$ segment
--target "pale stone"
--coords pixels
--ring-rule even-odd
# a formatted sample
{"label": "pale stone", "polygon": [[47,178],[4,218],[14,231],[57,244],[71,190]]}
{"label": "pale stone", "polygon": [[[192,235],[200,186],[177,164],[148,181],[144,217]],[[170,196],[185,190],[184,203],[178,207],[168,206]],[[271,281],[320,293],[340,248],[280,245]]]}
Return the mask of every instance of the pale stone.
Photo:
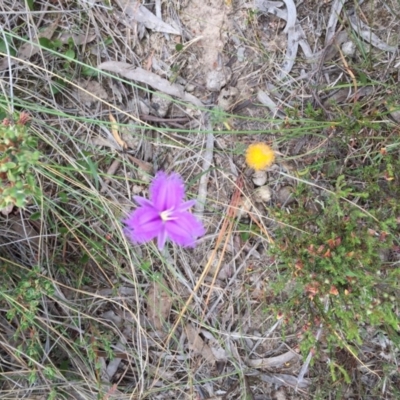
{"label": "pale stone", "polygon": [[272,194],[271,189],[266,185],[264,186],[262,186],[255,190],[254,195],[254,201],[258,203],[260,203],[267,202],[271,200]]}
{"label": "pale stone", "polygon": [[256,186],[264,186],[267,181],[267,173],[264,171],[257,171],[253,174],[252,178],[253,182],[255,185]]}

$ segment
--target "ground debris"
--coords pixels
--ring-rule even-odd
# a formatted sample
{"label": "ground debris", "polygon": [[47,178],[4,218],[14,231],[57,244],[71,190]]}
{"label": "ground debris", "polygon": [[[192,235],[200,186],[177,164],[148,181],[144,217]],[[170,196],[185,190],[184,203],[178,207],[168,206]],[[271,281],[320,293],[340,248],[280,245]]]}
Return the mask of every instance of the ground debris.
{"label": "ground debris", "polygon": [[162,280],[153,282],[150,287],[147,296],[147,314],[149,321],[154,327],[158,331],[162,331],[166,321],[167,321],[172,305],[172,300],[170,295],[168,294],[167,290],[169,290],[166,280],[162,278]]}
{"label": "ground debris", "polygon": [[262,369],[275,367],[276,368],[280,367],[286,363],[294,360],[298,360],[300,358],[299,354],[291,350],[290,350],[280,355],[275,357],[256,359],[248,359],[246,362],[247,365],[252,368],[258,368]]}
{"label": "ground debris", "polygon": [[177,29],[166,23],[152,13],[144,6],[133,0],[117,0],[124,12],[128,17],[134,21],[143,24],[147,28],[157,32],[161,32],[179,35],[180,33]]}
{"label": "ground debris", "polygon": [[[51,39],[59,24],[59,18],[55,18],[57,19],[34,37],[33,37],[31,42],[26,42],[20,46],[15,57],[23,61],[29,60],[33,56],[41,51],[40,43],[40,39],[44,38]],[[0,72],[8,68],[9,64],[11,65],[15,64],[15,60],[5,57],[0,63]]]}
{"label": "ground debris", "polygon": [[205,343],[199,334],[199,330],[197,330],[191,323],[187,323],[185,327],[185,331],[187,336],[189,347],[195,354],[200,355],[208,362],[213,364],[217,361],[209,345]]}

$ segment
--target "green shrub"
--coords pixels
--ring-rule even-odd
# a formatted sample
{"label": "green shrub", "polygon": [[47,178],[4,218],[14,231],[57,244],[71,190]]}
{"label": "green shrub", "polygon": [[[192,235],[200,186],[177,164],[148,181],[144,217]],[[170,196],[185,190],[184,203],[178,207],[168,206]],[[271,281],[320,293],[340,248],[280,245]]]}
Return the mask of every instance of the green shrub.
{"label": "green shrub", "polygon": [[[297,209],[290,213],[277,208],[273,211],[277,220],[283,223],[277,230],[277,238],[271,252],[277,259],[279,267],[278,277],[274,285],[275,293],[283,297],[284,307],[280,311],[288,322],[293,320],[303,313],[304,317],[301,346],[304,353],[317,346],[316,332],[322,323],[325,339],[332,347],[362,343],[366,325],[376,327],[385,326],[385,330],[394,332],[400,328],[396,311],[398,305],[399,270],[392,264],[384,262],[384,257],[394,245],[392,232],[397,223],[394,217],[382,221],[345,200],[343,195],[352,198],[350,189],[342,189],[342,179],[338,179],[336,194],[329,194],[320,203],[319,208],[309,206],[313,190],[307,185],[300,183],[297,189]],[[364,197],[368,199],[368,193],[364,193]]]}
{"label": "green shrub", "polygon": [[8,119],[4,119],[0,127],[0,210],[10,206],[24,207],[29,197],[38,193],[38,189],[31,168],[39,159],[39,153],[36,148],[37,144],[36,138],[30,135],[27,125],[29,118],[25,112],[21,113],[17,122],[14,122]]}

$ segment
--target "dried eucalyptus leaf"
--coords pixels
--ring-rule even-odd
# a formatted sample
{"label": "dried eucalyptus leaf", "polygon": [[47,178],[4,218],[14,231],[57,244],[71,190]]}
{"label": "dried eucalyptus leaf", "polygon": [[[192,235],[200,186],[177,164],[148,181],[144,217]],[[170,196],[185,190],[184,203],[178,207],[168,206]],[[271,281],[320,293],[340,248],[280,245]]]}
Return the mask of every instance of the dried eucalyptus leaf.
{"label": "dried eucalyptus leaf", "polygon": [[352,27],[362,39],[369,43],[373,46],[383,51],[394,52],[397,50],[397,46],[391,46],[382,41],[378,36],[371,31],[371,29],[354,14],[348,16],[349,20]]}
{"label": "dried eucalyptus leaf", "polygon": [[145,7],[141,5],[135,0],[118,0],[119,3],[125,14],[133,20],[137,22],[141,23],[147,28],[154,31],[173,34],[180,35],[179,31],[163,21],[151,12]]}
{"label": "dried eucalyptus leaf", "polygon": [[202,103],[198,98],[184,91],[184,87],[178,84],[174,84],[149,71],[143,69],[139,67],[135,68],[133,65],[123,62],[109,61],[100,64],[97,68],[107,71],[117,73],[126,78],[132,80],[147,84],[157,90],[172,96],[174,96],[200,107]]}
{"label": "dried eucalyptus leaf", "polygon": [[189,348],[197,354],[201,355],[205,360],[213,364],[217,361],[209,345],[205,343],[199,335],[199,330],[195,329],[193,325],[189,323],[185,326],[185,330],[188,340],[189,344]]}

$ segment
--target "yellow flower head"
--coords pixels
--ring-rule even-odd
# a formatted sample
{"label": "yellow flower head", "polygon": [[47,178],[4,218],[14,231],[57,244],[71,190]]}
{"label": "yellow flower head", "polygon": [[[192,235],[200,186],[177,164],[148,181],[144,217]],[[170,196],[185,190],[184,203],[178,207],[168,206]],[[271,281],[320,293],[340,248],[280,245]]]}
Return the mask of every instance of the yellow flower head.
{"label": "yellow flower head", "polygon": [[263,143],[256,143],[250,145],[247,150],[246,155],[246,162],[248,166],[256,170],[256,171],[265,169],[272,165],[275,159],[275,153],[271,147]]}

